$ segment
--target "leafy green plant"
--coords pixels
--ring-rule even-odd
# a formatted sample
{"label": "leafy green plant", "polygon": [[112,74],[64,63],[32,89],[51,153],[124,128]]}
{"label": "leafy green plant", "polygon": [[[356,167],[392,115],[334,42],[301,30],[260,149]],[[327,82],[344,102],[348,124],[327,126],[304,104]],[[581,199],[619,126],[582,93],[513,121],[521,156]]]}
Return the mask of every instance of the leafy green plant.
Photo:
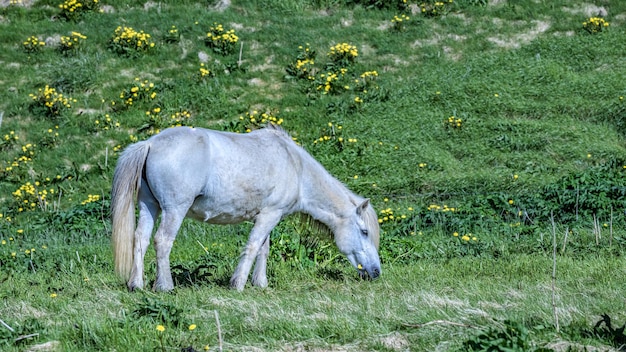
{"label": "leafy green plant", "polygon": [[605,340],[608,340],[614,347],[618,348],[623,348],[626,344],[626,333],[625,335],[626,324],[624,324],[620,327],[616,328],[613,327],[611,318],[608,314],[603,314],[598,322],[594,326],[593,331],[594,335]]}
{"label": "leafy green plant", "polygon": [[40,320],[31,317],[20,323],[16,322],[16,323],[9,321],[9,325],[10,329],[3,325],[0,331],[0,346],[10,347],[11,346],[20,346],[20,348],[24,348],[24,346],[40,339],[40,335],[46,330]]}
{"label": "leafy green plant", "polygon": [[491,328],[486,331],[467,340],[463,344],[464,350],[477,352],[482,351],[521,352],[534,351],[536,350],[531,348],[530,338],[530,334],[527,328],[518,322],[507,320],[503,322],[503,328]]}
{"label": "leafy green plant", "polygon": [[550,211],[556,211],[560,220],[567,222],[576,220],[577,216],[588,219],[594,215],[602,215],[606,217],[610,215],[611,210],[620,209],[626,197],[626,190],[623,185],[624,179],[624,169],[620,160],[609,160],[596,165],[592,165],[582,171],[565,176],[553,184],[546,186],[543,194],[536,196],[542,199],[536,201],[540,209],[543,209],[543,216],[547,217]]}
{"label": "leafy green plant", "polygon": [[165,302],[157,298],[153,298],[145,295],[133,311],[133,315],[138,318],[149,318],[156,322],[160,322],[167,325],[180,327],[183,321],[184,310],[173,304]]}

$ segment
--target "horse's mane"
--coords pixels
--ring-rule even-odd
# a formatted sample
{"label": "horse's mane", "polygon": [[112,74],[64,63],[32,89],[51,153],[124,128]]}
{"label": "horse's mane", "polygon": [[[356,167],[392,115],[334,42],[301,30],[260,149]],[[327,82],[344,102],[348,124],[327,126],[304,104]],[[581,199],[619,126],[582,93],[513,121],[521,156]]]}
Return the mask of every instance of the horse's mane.
{"label": "horse's mane", "polygon": [[268,123],[264,130],[267,130],[273,132],[273,134],[292,140],[292,138],[290,134],[279,125],[277,124],[272,123]]}

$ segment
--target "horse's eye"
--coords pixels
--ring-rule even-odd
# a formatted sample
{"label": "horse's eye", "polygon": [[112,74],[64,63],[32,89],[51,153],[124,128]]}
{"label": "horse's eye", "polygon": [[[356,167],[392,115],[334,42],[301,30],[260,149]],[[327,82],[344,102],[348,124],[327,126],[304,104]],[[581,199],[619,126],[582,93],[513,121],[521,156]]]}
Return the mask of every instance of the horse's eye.
{"label": "horse's eye", "polygon": [[368,230],[364,229],[362,230],[361,231],[362,235],[367,237],[368,235]]}

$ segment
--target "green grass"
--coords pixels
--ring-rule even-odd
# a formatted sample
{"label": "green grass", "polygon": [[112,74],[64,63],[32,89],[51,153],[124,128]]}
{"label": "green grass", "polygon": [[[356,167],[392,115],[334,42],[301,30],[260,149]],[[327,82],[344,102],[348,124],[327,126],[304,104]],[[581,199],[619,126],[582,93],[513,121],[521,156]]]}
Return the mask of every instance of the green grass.
{"label": "green grass", "polygon": [[[622,299],[626,235],[624,229],[626,159],[623,44],[626,2],[603,1],[609,24],[601,33],[589,34],[582,24],[601,10],[582,1],[501,1],[457,0],[440,16],[424,16],[414,0],[404,11],[410,18],[399,32],[392,29],[391,19],[402,12],[401,1],[236,1],[223,11],[213,10],[216,2],[170,1],[138,3],[118,0],[103,2],[103,11],[87,13],[75,21],[63,20],[56,0],[0,6],[0,194],[0,318],[16,331],[0,326],[1,349],[18,350],[52,341],[57,350],[147,350],[218,347],[215,312],[219,313],[225,350],[464,350],[471,338],[493,343],[498,332],[511,325],[528,332],[525,348],[582,349],[586,346],[619,346],[622,336],[592,331],[601,314],[612,316],[615,328],[626,322]],[[142,140],[175,123],[171,116],[184,111],[191,115],[182,124],[232,131],[258,127],[246,118],[264,112],[283,120],[283,127],[334,175],[355,192],[371,198],[382,222],[381,255],[384,273],[379,281],[361,282],[328,239],[311,236],[306,226],[290,217],[274,230],[268,289],[233,292],[225,288],[251,225],[213,227],[186,221],[171,256],[179,284],[173,294],[128,293],[112,273],[108,208],[111,178],[118,152],[135,140]],[[155,48],[121,55],[109,45],[119,25],[150,34]],[[230,54],[223,55],[205,44],[206,33],[217,22],[240,37]],[[72,100],[56,116],[30,97],[47,85]],[[286,72],[306,45],[317,54],[312,69],[299,80]],[[333,63],[327,52],[339,42],[354,45],[359,51],[354,63]],[[557,239],[556,305],[561,329],[556,332],[552,302],[552,231]],[[321,94],[328,69],[348,68],[334,94]],[[57,50],[58,41],[76,31],[87,37],[75,53]],[[120,95],[145,82],[150,92],[127,107]],[[26,52],[22,43],[32,35],[49,44]],[[365,87],[353,81],[371,70],[379,75]],[[148,283],[154,278],[154,254],[150,251],[146,263]],[[212,74],[200,77],[201,59]],[[161,323],[167,328],[162,334],[155,329]],[[175,25],[180,37],[168,33]]]}

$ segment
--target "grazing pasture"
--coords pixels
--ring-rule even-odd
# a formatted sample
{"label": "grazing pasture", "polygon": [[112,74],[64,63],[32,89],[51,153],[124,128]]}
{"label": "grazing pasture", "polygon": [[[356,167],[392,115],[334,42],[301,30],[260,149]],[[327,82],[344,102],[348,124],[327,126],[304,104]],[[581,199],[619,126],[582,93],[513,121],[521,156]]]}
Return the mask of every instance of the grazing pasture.
{"label": "grazing pasture", "polygon": [[[624,350],[626,267],[626,143],[626,70],[624,51],[626,2],[615,0],[588,2],[581,0],[502,0],[408,1],[346,0],[180,1],[0,0],[0,347],[2,351],[160,350],[165,351],[476,351],[487,350],[540,351]],[[245,134],[270,124],[277,124],[351,191],[369,199],[380,221],[380,278],[363,281],[327,233],[305,218],[287,216],[272,230],[267,268],[268,288],[248,286],[241,293],[228,285],[254,223],[219,226],[184,220],[170,254],[173,292],[129,291],[115,273],[111,242],[111,190],[115,165],[123,149],[173,126],[190,126]],[[145,255],[145,287],[152,287],[158,269],[152,244]]]}

